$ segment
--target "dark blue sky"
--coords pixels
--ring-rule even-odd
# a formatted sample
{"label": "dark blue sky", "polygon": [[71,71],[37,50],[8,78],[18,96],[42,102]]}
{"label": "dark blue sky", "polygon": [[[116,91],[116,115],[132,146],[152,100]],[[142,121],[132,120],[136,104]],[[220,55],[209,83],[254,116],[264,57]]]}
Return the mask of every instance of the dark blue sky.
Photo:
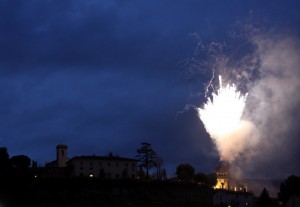
{"label": "dark blue sky", "polygon": [[112,152],[121,156],[134,157],[141,142],[148,141],[162,158],[170,176],[174,174],[177,165],[181,163],[191,163],[198,171],[209,172],[214,171],[218,158],[214,146],[198,118],[195,110],[187,105],[202,106],[204,99],[204,87],[212,76],[210,65],[217,54],[206,49],[198,50],[200,40],[208,45],[214,42],[227,46],[224,52],[233,59],[242,52],[246,53],[249,49],[243,38],[238,38],[240,34],[245,34],[245,25],[262,30],[271,30],[291,33],[298,39],[300,32],[300,2],[291,0],[244,1],[234,0],[225,1],[221,0],[154,0],[150,1],[132,0],[105,0],[101,1],[87,0],[41,1],[37,0],[21,1],[1,0],[0,5],[0,145],[7,147],[10,155],[25,154],[42,165],[46,162],[55,159],[55,144],[63,143],[69,145],[69,156],[94,154],[103,155]]}

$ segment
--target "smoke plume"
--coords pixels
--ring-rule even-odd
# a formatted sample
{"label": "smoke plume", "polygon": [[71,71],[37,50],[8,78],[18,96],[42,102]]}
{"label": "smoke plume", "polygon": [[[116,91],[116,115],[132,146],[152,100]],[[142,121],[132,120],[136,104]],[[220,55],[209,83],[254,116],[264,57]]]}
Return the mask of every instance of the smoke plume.
{"label": "smoke plume", "polygon": [[237,161],[237,165],[239,165],[245,173],[255,174],[263,176],[285,177],[291,173],[299,173],[299,150],[296,148],[299,146],[300,100],[299,89],[300,91],[300,41],[295,37],[287,35],[276,35],[266,34],[264,35],[255,35],[251,38],[251,42],[256,48],[253,56],[259,59],[259,65],[260,77],[253,82],[249,82],[248,86],[249,90],[249,95],[245,109],[244,118],[252,122],[254,126],[252,136],[248,138],[250,145],[244,153]]}
{"label": "smoke plume", "polygon": [[227,82],[235,83],[241,92],[248,94],[244,111],[239,128],[221,140],[215,141],[215,143],[220,155],[220,159],[232,162],[235,176],[241,176],[265,178],[284,178],[291,174],[299,174],[300,170],[300,165],[299,161],[300,153],[298,149],[300,142],[300,131],[299,127],[300,119],[300,53],[300,39],[290,34],[282,34],[263,31],[251,28],[247,31],[251,34],[246,36],[244,46],[237,49],[234,54],[229,55],[220,50],[220,55],[214,55],[215,61],[212,65],[214,74],[221,74]]}

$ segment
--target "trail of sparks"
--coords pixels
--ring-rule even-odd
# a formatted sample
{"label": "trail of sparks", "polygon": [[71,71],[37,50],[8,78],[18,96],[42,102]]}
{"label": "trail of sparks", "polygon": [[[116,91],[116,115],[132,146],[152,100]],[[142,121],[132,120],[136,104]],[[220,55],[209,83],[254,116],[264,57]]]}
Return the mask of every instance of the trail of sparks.
{"label": "trail of sparks", "polygon": [[214,89],[212,83],[212,82],[214,78],[214,72],[215,72],[213,68],[213,73],[212,77],[209,82],[206,88],[205,95],[205,99],[207,96],[208,91],[209,93],[209,87],[213,87],[212,88],[214,92]]}

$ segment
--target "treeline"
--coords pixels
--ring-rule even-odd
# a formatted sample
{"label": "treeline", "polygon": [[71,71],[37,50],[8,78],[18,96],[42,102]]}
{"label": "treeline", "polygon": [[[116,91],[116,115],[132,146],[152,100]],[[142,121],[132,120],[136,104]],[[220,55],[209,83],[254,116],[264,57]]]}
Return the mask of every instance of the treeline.
{"label": "treeline", "polygon": [[[155,151],[152,147],[150,143],[143,142],[137,150],[137,156],[136,156],[139,161],[139,165],[138,175],[139,179],[146,180],[154,180],[152,179],[161,180],[166,180],[167,176],[166,171],[163,167],[163,160]],[[185,163],[179,164],[176,168],[176,176],[172,180],[176,182],[187,183],[194,183],[207,186],[211,188],[216,185],[217,181],[216,174],[214,173],[207,174],[200,172],[196,172],[195,168],[190,164]],[[150,169],[154,169],[155,173],[150,176]]]}
{"label": "treeline", "polygon": [[32,166],[31,160],[28,156],[24,155],[18,155],[10,157],[9,155],[6,147],[0,147],[0,177],[4,178],[9,177],[27,177],[31,175],[31,169],[30,171],[31,164]]}

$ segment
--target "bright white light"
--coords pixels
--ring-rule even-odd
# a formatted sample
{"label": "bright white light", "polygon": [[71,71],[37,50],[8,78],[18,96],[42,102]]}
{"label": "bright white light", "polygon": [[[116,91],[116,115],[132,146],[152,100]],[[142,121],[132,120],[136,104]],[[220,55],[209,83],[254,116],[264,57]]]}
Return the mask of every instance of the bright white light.
{"label": "bright white light", "polygon": [[[229,142],[233,134],[239,130],[242,126],[243,122],[242,123],[241,118],[244,108],[247,95],[242,95],[236,88],[234,84],[223,87],[222,82],[221,76],[219,76],[219,82],[220,86],[218,90],[212,94],[212,98],[208,98],[208,99],[203,108],[197,108],[199,116],[203,123],[207,131],[216,143],[218,148],[221,156],[221,160],[226,160],[226,158],[222,157],[222,153],[219,149],[223,149],[225,145],[223,144]],[[219,147],[218,145],[224,145]]]}
{"label": "bright white light", "polygon": [[221,76],[219,76],[220,87],[218,91],[212,94],[213,99],[208,98],[207,102],[203,108],[198,108],[199,115],[204,124],[206,129],[210,135],[214,138],[219,139],[235,130],[239,127],[240,121],[243,111],[245,104],[246,96],[241,95],[236,89],[235,85],[228,85],[223,88]]}

